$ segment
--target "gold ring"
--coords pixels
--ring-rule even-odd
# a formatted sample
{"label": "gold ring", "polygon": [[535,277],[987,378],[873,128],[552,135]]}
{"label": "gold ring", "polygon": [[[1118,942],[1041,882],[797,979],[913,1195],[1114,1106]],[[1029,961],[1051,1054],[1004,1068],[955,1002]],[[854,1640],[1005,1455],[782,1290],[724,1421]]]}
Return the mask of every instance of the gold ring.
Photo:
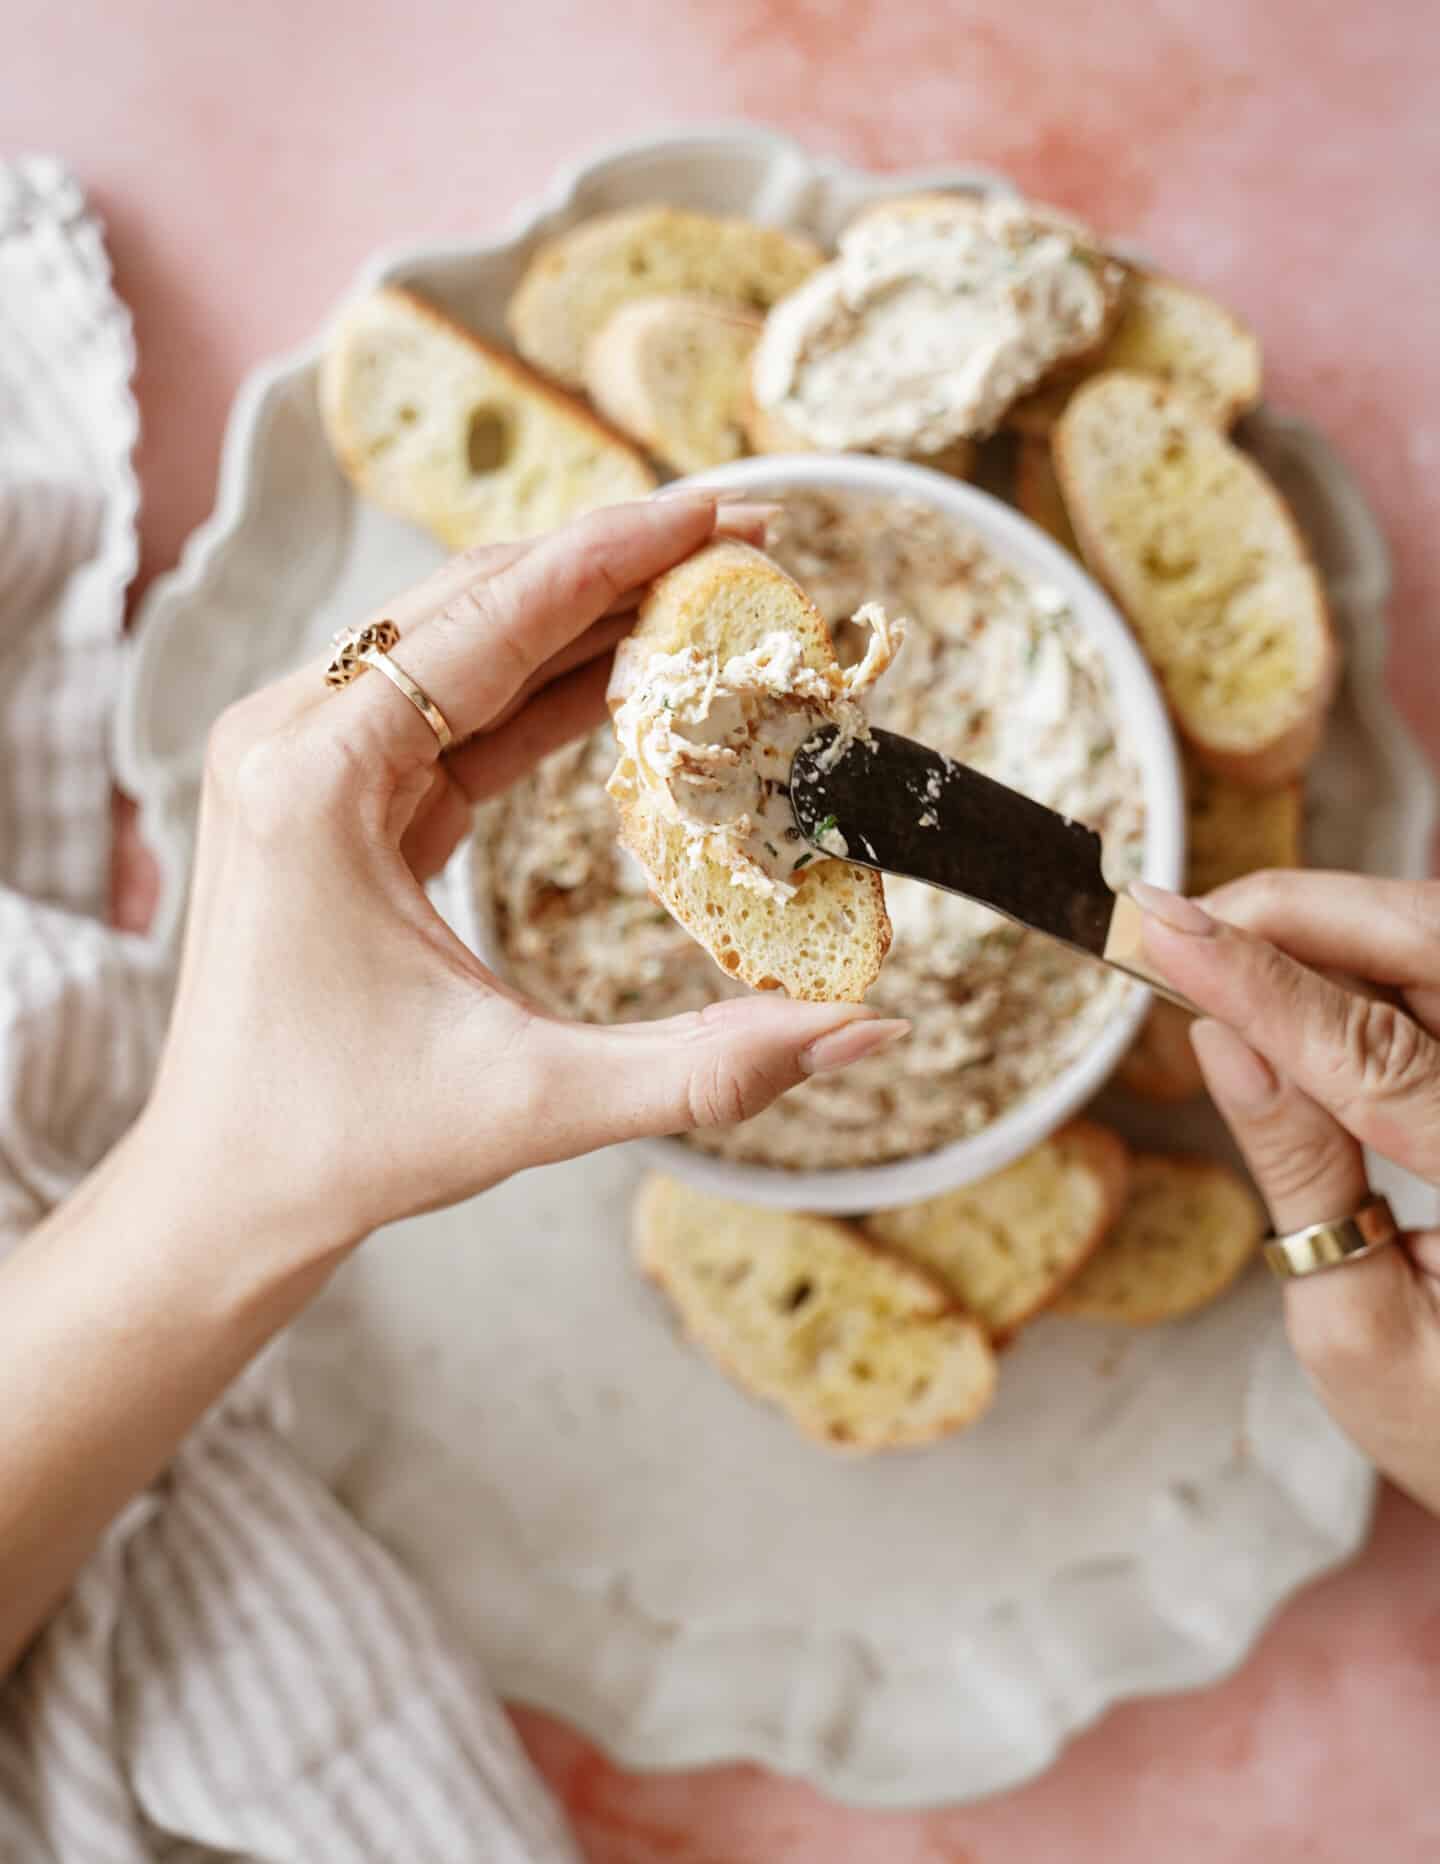
{"label": "gold ring", "polygon": [[399,629],[391,620],[384,619],[379,622],[340,632],[333,638],[335,653],[326,671],[326,684],[333,688],[345,687],[369,666],[379,670],[420,713],[435,734],[441,755],[454,743],[454,734],[444,714],[419,684],[410,677],[390,656],[387,650],[399,643]]}
{"label": "gold ring", "polygon": [[1286,1279],[1309,1275],[1370,1254],[1394,1242],[1401,1232],[1385,1197],[1373,1194],[1351,1217],[1314,1224],[1268,1240],[1263,1251],[1268,1265],[1277,1278]]}
{"label": "gold ring", "polygon": [[346,686],[364,671],[362,656],[367,649],[387,651],[397,645],[400,638],[398,626],[391,620],[383,619],[377,622],[340,631],[331,638],[335,652],[326,670],[325,679],[328,686],[336,689]]}

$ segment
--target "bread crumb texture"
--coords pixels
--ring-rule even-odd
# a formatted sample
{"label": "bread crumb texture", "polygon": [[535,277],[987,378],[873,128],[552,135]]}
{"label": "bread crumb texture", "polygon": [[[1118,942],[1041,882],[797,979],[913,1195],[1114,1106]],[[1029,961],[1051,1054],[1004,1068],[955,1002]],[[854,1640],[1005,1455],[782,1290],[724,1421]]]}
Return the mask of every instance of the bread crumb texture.
{"label": "bread crumb texture", "polygon": [[746,1390],[778,1406],[804,1434],[833,1447],[869,1451],[924,1443],[963,1429],[982,1413],[994,1395],[995,1360],[983,1328],[926,1271],[874,1245],[853,1225],[817,1216],[760,1209],[704,1194],[659,1174],[642,1184],[635,1208],[634,1245],[638,1263],[672,1300],[685,1332]]}

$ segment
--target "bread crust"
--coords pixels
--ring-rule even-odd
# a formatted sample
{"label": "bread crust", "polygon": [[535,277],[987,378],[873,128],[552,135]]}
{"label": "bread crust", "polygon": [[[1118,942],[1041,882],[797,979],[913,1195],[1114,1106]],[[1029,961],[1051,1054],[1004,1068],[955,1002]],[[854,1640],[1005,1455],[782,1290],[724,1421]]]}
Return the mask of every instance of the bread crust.
{"label": "bread crust", "polygon": [[[1080,1118],[1067,1124],[1004,1171],[1011,1174],[1024,1169],[1028,1158],[1038,1158],[1047,1147],[1059,1147],[1068,1169],[1079,1162],[1097,1191],[1098,1203],[1087,1230],[1073,1243],[1062,1262],[1055,1264],[1025,1305],[1015,1306],[1012,1297],[984,1312],[976,1303],[971,1307],[986,1328],[996,1349],[1001,1351],[1026,1324],[1051,1305],[1098,1251],[1123,1207],[1130,1181],[1130,1152],[1120,1135],[1096,1122]],[[922,1251],[916,1232],[917,1223],[931,1222],[943,1233],[952,1207],[966,1203],[967,1187],[896,1211],[872,1213],[865,1221],[867,1232],[893,1249],[911,1253],[917,1263],[939,1277],[956,1300],[967,1306],[964,1289],[948,1277],[943,1266]]]}
{"label": "bread crust", "polygon": [[678,472],[694,472],[738,458],[747,446],[741,413],[748,385],[748,355],[742,356],[728,380],[711,385],[719,390],[719,399],[698,410],[714,417],[709,425],[733,429],[737,445],[716,445],[689,406],[667,407],[646,373],[646,345],[683,330],[702,340],[709,337],[711,358],[718,354],[713,338],[723,336],[734,342],[756,342],[764,325],[760,316],[689,294],[669,293],[631,300],[621,305],[590,339],[585,352],[584,381],[592,403],[622,431]]}
{"label": "bread crust", "polygon": [[[1133,1161],[1132,1198],[1139,1198],[1160,1184],[1167,1195],[1184,1196],[1187,1184],[1223,1185],[1232,1198],[1234,1227],[1211,1263],[1208,1275],[1182,1295],[1177,1279],[1162,1260],[1155,1278],[1158,1291],[1150,1297],[1116,1293],[1105,1272],[1106,1248],[1099,1249],[1084,1275],[1077,1277],[1055,1302],[1055,1311],[1081,1318],[1141,1327],[1159,1324],[1199,1311],[1228,1290],[1255,1258],[1266,1229],[1265,1209],[1246,1179],[1231,1166],[1212,1158],[1186,1154],[1142,1154]],[[1106,1243],[1127,1248],[1124,1210]],[[1131,1252],[1128,1265],[1133,1266],[1137,1252]]]}
{"label": "bread crust", "polygon": [[[1112,367],[1150,375],[1191,396],[1197,412],[1224,431],[1258,403],[1261,386],[1260,350],[1254,333],[1234,312],[1214,298],[1167,275],[1128,265],[1129,284],[1115,324],[1089,357],[1063,363],[1011,408],[1005,423],[1019,434],[1048,439],[1074,391],[1091,375]],[[1127,335],[1134,327],[1130,320],[1142,318],[1149,304],[1168,295],[1190,301],[1199,316],[1225,328],[1227,373],[1234,377],[1229,392],[1217,401],[1208,392],[1194,393],[1193,376],[1182,365],[1171,374],[1148,370],[1123,355]]]}
{"label": "bread crust", "polygon": [[941,1280],[907,1258],[877,1242],[855,1224],[807,1213],[752,1213],[758,1220],[796,1222],[824,1232],[847,1249],[862,1251],[885,1264],[886,1270],[922,1304],[918,1311],[899,1317],[903,1327],[942,1323],[960,1330],[975,1354],[977,1378],[966,1408],[948,1412],[925,1427],[862,1442],[821,1427],[811,1414],[779,1393],[759,1389],[741,1355],[722,1343],[717,1329],[706,1330],[688,1309],[668,1273],[665,1258],[670,1226],[676,1221],[678,1202],[726,1204],[726,1200],[707,1200],[659,1173],[647,1176],[637,1192],[632,1217],[632,1254],[643,1275],[671,1302],[685,1336],[740,1388],[765,1403],[777,1405],[804,1436],[830,1451],[857,1457],[890,1449],[922,1447],[966,1429],[982,1415],[994,1397],[998,1371],[983,1327],[957,1304]]}
{"label": "bread crust", "polygon": [[[1319,745],[1340,672],[1338,646],[1322,581],[1288,507],[1261,470],[1192,409],[1186,399],[1153,379],[1116,370],[1094,375],[1075,393],[1055,431],[1053,453],[1062,496],[1086,564],[1126,614],[1170,701],[1175,721],[1195,759],[1211,771],[1247,788],[1274,788],[1300,777]],[[1106,493],[1097,489],[1087,456],[1087,421],[1106,403],[1106,414],[1115,419],[1132,415],[1137,404],[1165,414],[1173,427],[1185,429],[1193,445],[1222,452],[1226,466],[1242,476],[1247,490],[1286,541],[1290,566],[1301,574],[1308,602],[1308,614],[1296,614],[1294,626],[1308,630],[1316,652],[1309,682],[1290,697],[1287,723],[1246,747],[1208,739],[1176,697],[1150,628],[1134,554],[1119,548],[1107,519]],[[1133,438],[1133,421],[1125,430]]]}
{"label": "bread crust", "polygon": [[[879,972],[892,937],[880,874],[844,861],[820,861],[800,875],[793,899],[779,902],[731,885],[725,868],[718,899],[704,891],[711,863],[690,863],[683,830],[636,797],[618,804],[621,841],[642,864],[661,903],[730,975],[758,990],[781,988],[798,1001],[860,1001]],[[609,695],[615,713],[649,658],[692,646],[721,660],[753,648],[764,634],[786,625],[802,635],[807,664],[821,669],[835,664],[833,644],[823,618],[798,585],[761,551],[727,539],[708,546],[656,581],[641,605],[636,628],[617,654]],[[835,916],[849,925],[838,962],[821,972],[803,948]]]}
{"label": "bread crust", "polygon": [[735,216],[715,215],[656,203],[591,216],[544,241],[530,259],[507,308],[507,322],[520,353],[570,388],[582,385],[586,344],[620,304],[655,292],[688,291],[745,310],[765,310],[824,261],[822,249],[805,236]]}
{"label": "bread crust", "polygon": [[601,440],[630,477],[625,495],[638,497],[658,485],[658,477],[641,448],[609,421],[509,351],[496,346],[411,289],[394,285],[381,287],[343,312],[322,359],[318,381],[322,420],[338,465],[359,492],[376,504],[426,528],[453,550],[490,540],[476,531],[476,514],[470,509],[423,508],[425,501],[392,490],[385,474],[374,470],[359,431],[353,426],[350,407],[354,361],[352,348],[375,323],[388,317],[428,330],[476,354],[516,400],[538,402],[575,432]]}

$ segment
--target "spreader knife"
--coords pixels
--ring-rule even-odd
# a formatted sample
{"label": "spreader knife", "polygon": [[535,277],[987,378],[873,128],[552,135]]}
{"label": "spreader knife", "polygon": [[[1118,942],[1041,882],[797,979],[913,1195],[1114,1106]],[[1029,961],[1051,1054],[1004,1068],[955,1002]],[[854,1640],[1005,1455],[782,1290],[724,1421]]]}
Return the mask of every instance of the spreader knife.
{"label": "spreader knife", "polygon": [[802,745],[792,761],[789,798],[800,834],[822,852],[838,853],[837,833],[850,861],[957,893],[1124,972],[1184,1010],[1199,1013],[1152,970],[1141,948],[1142,909],[1126,895],[1113,892],[1103,876],[1099,834],[952,758],[897,734],[874,728],[867,740],[853,740],[835,756],[836,726],[825,726]]}

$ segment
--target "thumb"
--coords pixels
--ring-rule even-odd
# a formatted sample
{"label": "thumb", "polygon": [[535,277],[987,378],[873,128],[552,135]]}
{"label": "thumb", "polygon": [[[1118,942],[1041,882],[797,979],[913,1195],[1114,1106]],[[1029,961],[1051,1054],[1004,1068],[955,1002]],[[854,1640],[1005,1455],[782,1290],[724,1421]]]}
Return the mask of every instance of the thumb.
{"label": "thumb", "polygon": [[908,1034],[910,1025],[852,1003],[804,1003],[766,996],[722,1001],[664,1021],[608,1026],[555,1023],[546,1026],[547,1074],[557,1085],[547,1133],[539,1136],[547,1159],[569,1157],[630,1138],[671,1134],[746,1120],[806,1078],[846,1066]]}

